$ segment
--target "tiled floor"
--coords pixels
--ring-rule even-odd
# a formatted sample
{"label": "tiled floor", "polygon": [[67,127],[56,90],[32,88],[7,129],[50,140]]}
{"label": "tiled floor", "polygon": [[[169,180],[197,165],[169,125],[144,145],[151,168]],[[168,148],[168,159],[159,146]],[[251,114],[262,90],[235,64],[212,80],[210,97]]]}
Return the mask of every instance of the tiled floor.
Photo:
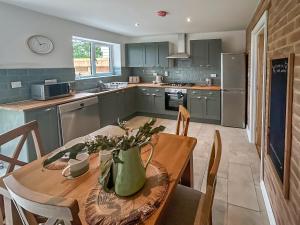
{"label": "tiled floor", "polygon": [[[269,225],[259,185],[259,158],[254,145],[248,143],[245,130],[241,129],[231,128],[214,125],[190,122],[189,136],[196,137],[198,142],[194,152],[194,177],[195,181],[194,188],[205,192],[205,184],[208,159],[210,154],[211,146],[215,129],[219,129],[221,134],[223,149],[221,161],[218,173],[218,179],[213,210],[213,225]],[[176,126],[176,120],[157,119],[157,123],[166,126],[165,132],[174,133]],[[128,122],[130,127],[138,127],[150,118],[144,117],[135,117]]]}

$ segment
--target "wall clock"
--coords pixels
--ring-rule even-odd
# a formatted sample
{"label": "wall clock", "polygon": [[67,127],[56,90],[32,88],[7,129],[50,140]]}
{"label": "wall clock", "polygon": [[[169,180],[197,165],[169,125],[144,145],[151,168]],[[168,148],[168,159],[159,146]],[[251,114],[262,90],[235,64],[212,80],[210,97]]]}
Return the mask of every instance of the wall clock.
{"label": "wall clock", "polygon": [[52,52],[54,48],[54,44],[53,43],[49,38],[42,35],[34,35],[30,37],[29,37],[27,41],[27,44],[30,50],[35,53],[43,55],[44,54],[48,54]]}

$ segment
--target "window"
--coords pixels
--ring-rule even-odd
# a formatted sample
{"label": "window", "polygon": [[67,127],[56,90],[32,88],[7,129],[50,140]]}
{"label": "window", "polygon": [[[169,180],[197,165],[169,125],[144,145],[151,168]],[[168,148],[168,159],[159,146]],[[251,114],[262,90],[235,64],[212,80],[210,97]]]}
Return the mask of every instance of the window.
{"label": "window", "polygon": [[112,46],[108,44],[81,39],[77,38],[73,38],[73,56],[75,71],[76,76],[83,77],[110,74],[112,73],[112,67],[111,52]]}

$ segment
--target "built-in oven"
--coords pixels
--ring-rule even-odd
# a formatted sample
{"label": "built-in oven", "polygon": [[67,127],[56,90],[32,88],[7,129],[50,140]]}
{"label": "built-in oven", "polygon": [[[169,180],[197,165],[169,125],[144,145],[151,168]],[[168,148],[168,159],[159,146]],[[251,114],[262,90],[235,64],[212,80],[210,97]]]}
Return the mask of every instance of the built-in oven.
{"label": "built-in oven", "polygon": [[165,88],[165,108],[166,110],[177,111],[179,110],[179,105],[182,105],[187,108],[187,89],[175,88]]}

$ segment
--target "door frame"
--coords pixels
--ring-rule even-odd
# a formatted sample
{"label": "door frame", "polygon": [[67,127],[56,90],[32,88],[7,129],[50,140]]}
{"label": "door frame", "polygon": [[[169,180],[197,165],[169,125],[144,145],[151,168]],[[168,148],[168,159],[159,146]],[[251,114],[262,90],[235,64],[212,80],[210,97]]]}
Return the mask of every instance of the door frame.
{"label": "door frame", "polygon": [[267,34],[268,12],[269,11],[265,11],[251,33],[251,59],[250,76],[251,74],[250,81],[250,89],[249,93],[250,95],[249,114],[250,112],[249,118],[249,122],[247,126],[247,132],[248,138],[250,143],[255,143],[256,127],[256,112],[257,104],[256,100],[257,74],[257,66],[258,68],[257,62],[258,50],[257,52],[259,34],[263,31],[264,33],[264,45],[263,64],[263,68],[262,103],[262,138],[261,143],[262,149],[265,144],[265,140],[264,136],[265,132],[265,119],[266,105],[265,107],[266,99],[266,86],[267,64],[267,38],[268,38]]}
{"label": "door frame", "polygon": [[266,127],[266,92],[267,84],[266,80],[267,74],[267,45],[268,35],[267,31],[268,25],[268,11],[266,10],[261,17],[253,29],[251,33],[251,52],[250,81],[250,88],[249,93],[250,97],[249,112],[249,122],[246,129],[248,137],[250,143],[255,143],[256,127],[256,111],[257,103],[256,101],[257,73],[258,37],[262,30],[264,33],[264,43],[263,66],[262,105],[262,112],[261,150],[260,173],[260,185],[270,224],[272,225],[276,225],[275,217],[274,216],[271,205],[266,188],[264,182],[264,159],[266,140],[265,141]]}

